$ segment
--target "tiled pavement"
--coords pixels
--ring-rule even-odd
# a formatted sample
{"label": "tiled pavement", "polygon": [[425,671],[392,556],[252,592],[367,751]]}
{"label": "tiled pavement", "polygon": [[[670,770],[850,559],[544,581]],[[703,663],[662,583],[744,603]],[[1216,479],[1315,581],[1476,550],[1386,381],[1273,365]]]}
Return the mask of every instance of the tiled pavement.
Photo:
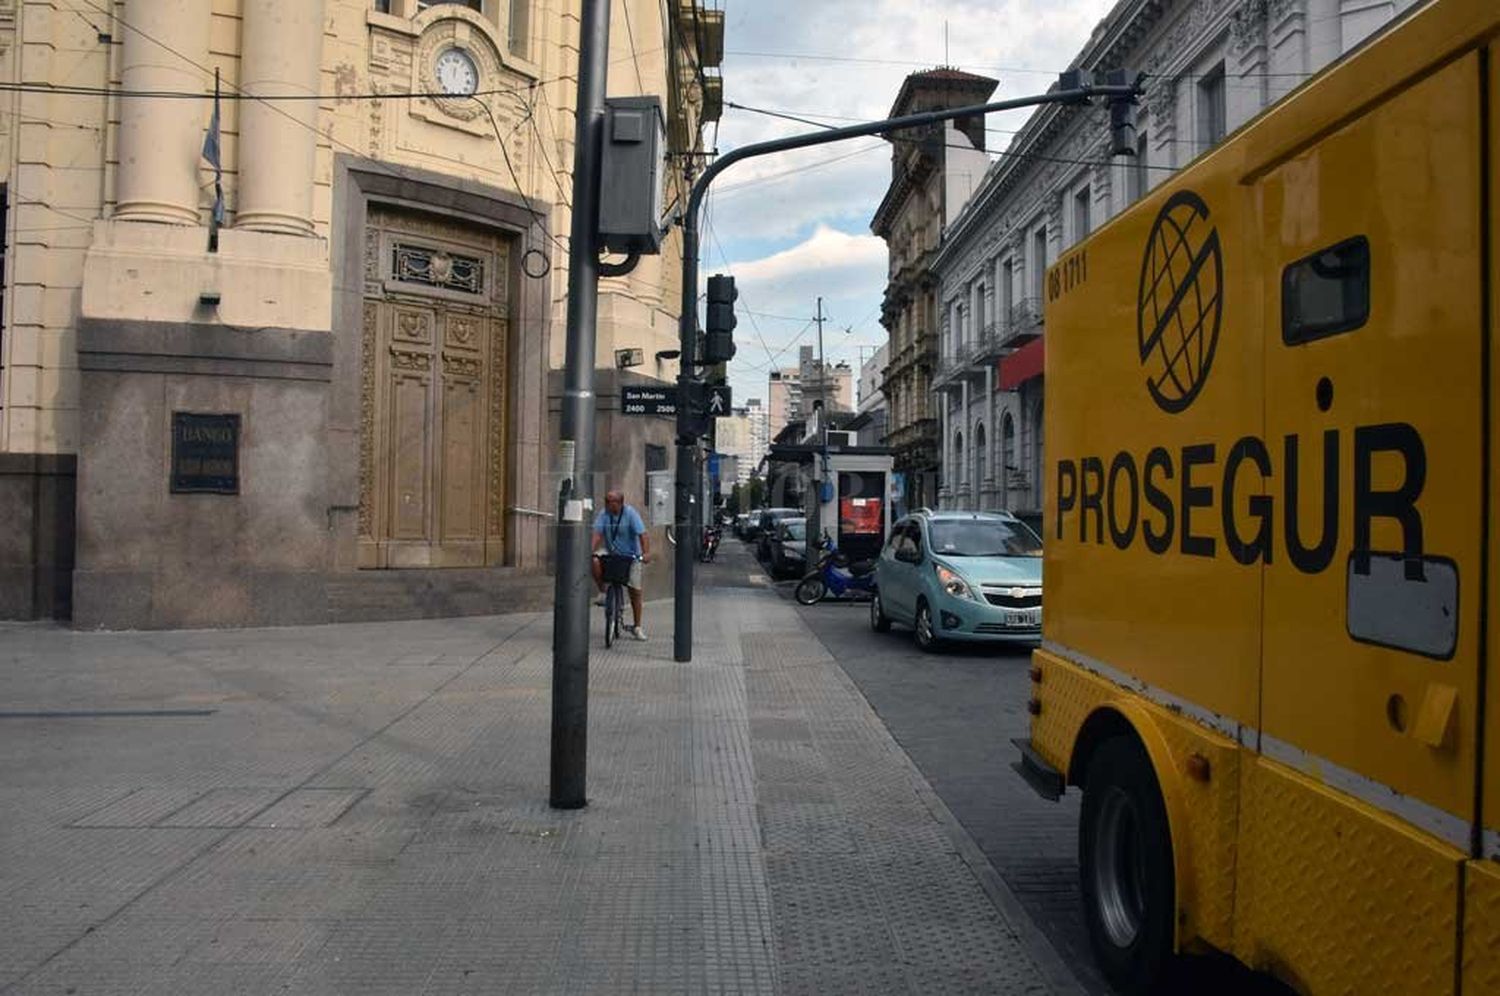
{"label": "tiled pavement", "polygon": [[9,993],[1039,993],[1068,990],[1071,979],[849,680],[788,605],[766,591],[700,593],[695,661],[672,663],[669,638],[595,649],[591,666],[589,808],[565,813],[547,808],[551,616],[515,616],[247,631],[95,634],[32,626],[0,626],[0,992]]}

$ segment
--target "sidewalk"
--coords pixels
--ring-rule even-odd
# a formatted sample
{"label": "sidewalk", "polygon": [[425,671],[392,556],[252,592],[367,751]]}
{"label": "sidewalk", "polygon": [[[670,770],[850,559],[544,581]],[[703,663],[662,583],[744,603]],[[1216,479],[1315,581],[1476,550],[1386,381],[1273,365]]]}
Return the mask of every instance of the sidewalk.
{"label": "sidewalk", "polygon": [[713,589],[698,594],[695,661],[671,662],[670,603],[649,607],[650,642],[593,650],[587,809],[563,813],[547,808],[550,701],[550,614],[264,630],[90,634],[36,626],[0,626],[0,993],[58,994],[461,993],[1044,993],[1067,987],[1067,973],[1030,929],[1002,915],[1007,898],[910,761],[790,606],[768,591]]}

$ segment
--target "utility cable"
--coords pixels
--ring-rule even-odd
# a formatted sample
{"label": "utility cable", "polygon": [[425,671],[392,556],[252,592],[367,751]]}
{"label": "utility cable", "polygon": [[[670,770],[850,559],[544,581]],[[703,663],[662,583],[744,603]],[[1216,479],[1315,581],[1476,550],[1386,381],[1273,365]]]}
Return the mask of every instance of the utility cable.
{"label": "utility cable", "polygon": [[[190,57],[99,6],[92,0],[78,0],[82,3],[168,52],[207,75],[211,70]],[[352,146],[286,112],[266,98],[247,93],[231,82],[232,91],[243,99],[255,99],[299,126],[355,155],[363,157],[363,153]],[[512,168],[512,178],[517,184],[517,192],[525,202],[529,211],[538,222],[544,235],[565,255],[568,250],[543,222],[543,216],[533,208]],[[396,164],[374,160],[378,167],[394,178],[411,181],[417,178]],[[510,162],[496,125],[495,130],[496,138],[508,167]],[[496,122],[491,114],[492,126]],[[212,93],[204,97],[213,98]]]}

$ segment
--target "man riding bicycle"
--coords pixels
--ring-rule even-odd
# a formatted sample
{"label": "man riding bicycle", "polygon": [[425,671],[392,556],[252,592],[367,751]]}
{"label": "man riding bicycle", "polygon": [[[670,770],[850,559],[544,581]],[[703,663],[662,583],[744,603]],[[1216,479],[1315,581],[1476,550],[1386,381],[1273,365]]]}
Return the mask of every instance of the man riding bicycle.
{"label": "man riding bicycle", "polygon": [[592,574],[602,598],[595,604],[604,605],[602,597],[605,589],[603,556],[610,555],[632,558],[627,585],[634,622],[627,630],[635,640],[644,641],[648,638],[642,626],[643,607],[642,586],[643,564],[650,561],[649,538],[642,518],[634,508],[626,504],[621,490],[612,489],[605,495],[604,508],[594,520]]}

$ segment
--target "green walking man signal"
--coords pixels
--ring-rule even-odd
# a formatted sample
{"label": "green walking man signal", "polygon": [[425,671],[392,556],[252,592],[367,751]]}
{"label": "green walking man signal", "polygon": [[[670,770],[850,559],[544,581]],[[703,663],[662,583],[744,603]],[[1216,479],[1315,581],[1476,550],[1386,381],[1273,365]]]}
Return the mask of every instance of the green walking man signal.
{"label": "green walking man signal", "polygon": [[737,297],[734,278],[726,275],[713,275],[707,279],[707,310],[702,362],[705,366],[728,362],[735,355],[736,349],[733,339],[733,330],[737,323],[734,311],[734,303]]}

